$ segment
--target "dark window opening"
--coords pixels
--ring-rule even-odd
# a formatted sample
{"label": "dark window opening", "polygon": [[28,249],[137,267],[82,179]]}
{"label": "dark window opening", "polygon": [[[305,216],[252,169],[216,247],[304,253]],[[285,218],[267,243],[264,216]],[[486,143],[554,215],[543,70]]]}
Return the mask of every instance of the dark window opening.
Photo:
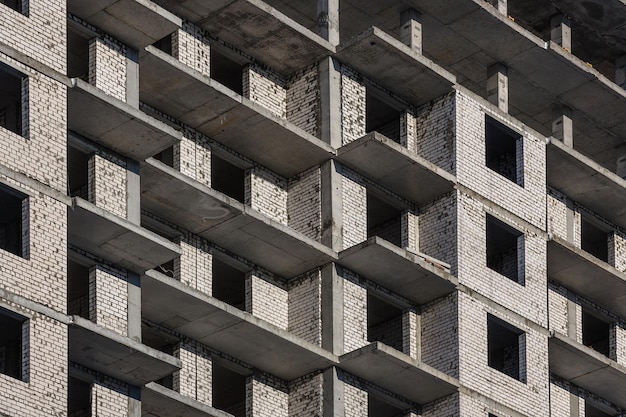
{"label": "dark window opening", "polygon": [[2,4],[24,15],[28,16],[28,11],[25,6],[28,2],[24,3],[22,0],[0,0],[0,4]]}
{"label": "dark window opening", "polygon": [[213,256],[212,265],[212,296],[243,311],[245,308],[245,273],[231,266],[225,262],[220,260]]}
{"label": "dark window opening", "polygon": [[381,342],[399,351],[403,350],[402,317],[402,310],[395,306],[368,292],[367,299],[367,311],[368,341],[372,342],[377,341]]}
{"label": "dark window opening", "polygon": [[76,148],[68,147],[67,164],[68,173],[69,193],[71,197],[79,197],[88,200],[89,168],[89,155]]}
{"label": "dark window opening", "polygon": [[608,262],[608,233],[584,218],[582,218],[581,225],[581,248],[585,251],[599,259],[605,262]]}
{"label": "dark window opening", "polygon": [[395,207],[367,190],[367,237],[378,236],[397,246],[401,247],[401,215],[403,210]]}
{"label": "dark window opening", "polygon": [[366,91],[366,132],[369,133],[375,131],[398,143],[400,142],[400,112],[379,98],[368,88]]}
{"label": "dark window opening", "polygon": [[0,184],[0,249],[22,257],[27,257],[25,245],[25,235],[27,227],[25,223],[24,218],[27,213],[28,208],[27,203],[27,197],[21,193],[6,186]]}
{"label": "dark window opening", "polygon": [[23,97],[23,84],[26,79],[25,75],[0,62],[0,126],[19,135],[24,135],[23,130],[23,104],[25,97]]}
{"label": "dark window opening", "polygon": [[486,261],[487,267],[512,280],[522,285],[525,283],[523,269],[525,264],[521,258],[523,249],[524,239],[523,233],[511,227],[491,216],[487,215],[486,224]]}
{"label": "dark window opening", "polygon": [[91,417],[91,396],[92,384],[90,383],[74,377],[69,377],[68,386],[68,417]]}
{"label": "dark window opening", "polygon": [[609,414],[594,406],[587,400],[585,400],[585,417],[610,417],[614,415],[616,414]]}
{"label": "dark window opening", "polygon": [[486,166],[511,181],[521,186],[524,186],[523,177],[523,158],[521,154],[521,146],[522,136],[518,133],[491,118],[486,115],[485,131],[486,153]]}
{"label": "dark window opening", "polygon": [[79,27],[77,27],[73,24],[68,24],[67,37],[67,75],[71,78],[78,78],[88,82],[89,80],[89,36],[81,31]]}
{"label": "dark window opening", "polygon": [[169,55],[172,55],[173,51],[172,46],[173,39],[172,41],[172,35],[170,34],[154,43],[153,46],[165,53]]}
{"label": "dark window opening", "polygon": [[582,315],[582,340],[583,344],[606,356],[609,356],[609,339],[611,324],[590,313],[589,311],[583,310]]}
{"label": "dark window opening", "polygon": [[231,414],[235,417],[246,417],[246,377],[225,367],[214,361],[212,367],[212,377],[213,383],[212,399],[213,407]]}
{"label": "dark window opening", "polygon": [[379,398],[374,396],[370,393],[368,396],[368,417],[401,417],[406,415],[404,410]]}
{"label": "dark window opening", "polygon": [[244,202],[245,188],[245,171],[233,164],[213,154],[211,156],[211,188],[223,193],[232,198],[233,198],[242,203]]}
{"label": "dark window opening", "polygon": [[174,147],[170,147],[154,155],[154,159],[155,159],[170,167],[174,167]]}
{"label": "dark window opening", "polygon": [[174,264],[174,259],[156,267],[155,270],[171,278],[173,278],[177,279],[178,277],[176,276]]}
{"label": "dark window opening", "polygon": [[89,268],[71,260],[68,260],[68,284],[67,288],[68,294],[68,314],[73,315],[77,315],[84,318],[89,319]]}
{"label": "dark window opening", "polygon": [[0,339],[0,373],[4,374],[16,379],[23,380],[27,380],[27,357],[28,353],[24,350],[28,345],[27,341],[28,335],[28,322],[27,318],[0,307]]}
{"label": "dark window opening", "polygon": [[241,64],[228,57],[226,54],[219,51],[214,48],[210,48],[210,70],[211,78],[225,86],[241,96],[243,93],[243,75],[244,65]]}
{"label": "dark window opening", "polygon": [[488,315],[488,366],[522,382],[526,382],[524,365],[525,367],[525,346],[521,343],[525,336],[524,332],[496,317]]}

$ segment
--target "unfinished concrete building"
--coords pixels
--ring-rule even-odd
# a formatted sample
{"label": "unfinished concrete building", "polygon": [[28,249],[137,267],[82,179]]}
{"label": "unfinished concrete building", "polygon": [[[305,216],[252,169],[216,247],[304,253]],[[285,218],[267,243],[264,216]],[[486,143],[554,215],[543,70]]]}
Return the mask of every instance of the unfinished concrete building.
{"label": "unfinished concrete building", "polygon": [[0,417],[393,417],[600,417],[626,414],[626,53],[626,6],[622,0],[68,0],[0,0]]}

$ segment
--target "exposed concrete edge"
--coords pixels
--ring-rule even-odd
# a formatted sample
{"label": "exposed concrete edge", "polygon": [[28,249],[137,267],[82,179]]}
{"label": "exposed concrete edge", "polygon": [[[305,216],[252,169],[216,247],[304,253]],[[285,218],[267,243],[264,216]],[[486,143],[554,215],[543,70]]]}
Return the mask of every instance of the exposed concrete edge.
{"label": "exposed concrete edge", "polygon": [[[54,189],[49,186],[44,184],[37,180],[15,171],[12,169],[0,164],[0,175],[3,175],[39,192],[66,205],[71,206],[72,204],[72,199],[64,193]],[[26,194],[33,195],[33,193],[26,191]],[[12,184],[8,184],[6,185],[13,186]]]}
{"label": "exposed concrete edge", "polygon": [[[626,367],[589,347],[586,346],[566,336],[554,331],[550,331],[550,339],[553,339],[563,347],[575,349],[577,351],[584,354],[586,356],[599,364],[598,368],[612,368],[621,373],[622,373],[626,379]],[[579,378],[576,377],[572,379]]]}
{"label": "exposed concrete edge", "polygon": [[180,403],[184,409],[193,409],[192,413],[197,412],[198,415],[202,414],[203,416],[212,417],[234,417],[234,416],[226,412],[206,405],[189,397],[179,394],[181,393],[176,392],[154,382],[150,382],[142,388],[142,391],[151,391],[151,395],[155,394],[161,397],[163,397],[170,401]]}
{"label": "exposed concrete edge", "polygon": [[[23,64],[37,72],[57,81],[71,88],[71,82],[69,78],[59,72],[19,51],[12,47],[5,44],[0,41],[0,53],[1,53]],[[8,65],[13,66],[7,60],[0,57],[0,60]]]}
{"label": "exposed concrete edge", "polygon": [[152,11],[156,14],[171,22],[173,24],[178,27],[182,27],[183,20],[179,17],[162,7],[152,1],[148,0],[134,0],[135,2],[140,4],[146,8]]}
{"label": "exposed concrete edge", "polygon": [[613,275],[618,279],[622,281],[626,284],[626,273],[620,271],[611,265],[599,259],[587,252],[581,249],[576,247],[571,243],[559,237],[551,235],[548,242],[553,242],[557,244],[570,251],[588,263]]}
{"label": "exposed concrete edge", "polygon": [[51,308],[39,303],[1,288],[0,289],[0,298],[24,308],[28,309],[62,323],[66,324],[70,324],[70,318],[65,314],[59,312]]}

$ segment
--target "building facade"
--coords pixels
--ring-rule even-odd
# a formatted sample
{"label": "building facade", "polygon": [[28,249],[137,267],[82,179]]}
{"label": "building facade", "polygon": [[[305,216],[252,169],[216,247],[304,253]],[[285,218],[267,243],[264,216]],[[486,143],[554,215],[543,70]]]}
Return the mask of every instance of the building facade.
{"label": "building facade", "polygon": [[622,0],[390,0],[220,0],[0,0],[0,416],[13,417],[302,417],[596,417],[626,415],[626,9]]}

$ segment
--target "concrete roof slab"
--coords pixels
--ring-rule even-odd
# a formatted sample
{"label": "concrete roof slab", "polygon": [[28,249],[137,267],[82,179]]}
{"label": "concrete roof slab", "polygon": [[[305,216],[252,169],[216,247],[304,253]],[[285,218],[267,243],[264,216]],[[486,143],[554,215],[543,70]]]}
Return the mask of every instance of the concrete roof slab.
{"label": "concrete roof slab", "polygon": [[438,266],[435,262],[400,248],[378,237],[373,237],[362,243],[354,246],[339,253],[339,264],[353,271],[418,304],[424,304],[454,291],[459,281],[447,271],[442,264]]}
{"label": "concrete roof slab", "polygon": [[71,316],[69,328],[69,359],[84,366],[132,385],[140,386],[168,375],[182,367],[178,359],[142,344],[130,338],[101,327],[84,318],[77,316]]}
{"label": "concrete roof slab", "polygon": [[341,356],[339,366],[357,376],[412,401],[422,404],[430,402],[456,392],[460,386],[457,380],[380,342],[375,342],[367,346]]}
{"label": "concrete roof slab", "polygon": [[73,197],[71,206],[68,211],[68,240],[70,244],[108,260],[115,264],[135,272],[140,273],[167,262],[181,254],[180,247],[164,238],[122,218],[116,216],[78,197]]}
{"label": "concrete roof slab", "polygon": [[[456,180],[455,176],[416,154],[410,152],[407,148],[376,132],[373,132],[338,149],[336,159],[401,196],[420,205],[431,201],[442,195],[452,191]],[[398,182],[399,178],[404,179]]]}
{"label": "concrete roof slab", "polygon": [[594,350],[564,336],[557,333],[549,338],[549,355],[550,371],[563,378],[603,398],[620,407],[626,407],[626,367],[620,365]]}
{"label": "concrete roof slab", "polygon": [[338,363],[338,358],[329,352],[294,335],[214,298],[206,295],[156,271],[148,271],[142,278],[142,314],[150,320],[168,327],[175,331],[243,361],[257,368],[287,380],[291,380],[319,369],[323,369]]}
{"label": "concrete roof slab", "polygon": [[178,17],[149,0],[98,0],[94,1],[74,0],[68,0],[68,11],[75,15],[106,32],[130,46],[140,49],[159,40],[173,32],[182,25],[182,20]]}
{"label": "concrete roof slab", "polygon": [[562,192],[572,199],[622,228],[626,228],[626,181],[579,152],[557,140],[552,140],[547,148],[547,181],[549,185]]}
{"label": "concrete roof slab", "polygon": [[626,274],[580,249],[558,238],[553,238],[548,244],[548,274],[549,278],[560,283],[581,295],[626,318]]}
{"label": "concrete roof slab", "polygon": [[413,104],[418,105],[428,102],[452,90],[452,86],[456,83],[456,79],[452,74],[422,55],[415,52],[399,41],[376,27],[373,27],[342,44],[334,56],[339,60],[368,77],[376,80],[379,85],[393,92],[405,100]]}
{"label": "concrete roof slab", "polygon": [[137,160],[143,160],[180,141],[182,134],[169,126],[149,116],[135,108],[106,94],[97,88],[79,79],[72,79],[73,87],[68,90],[68,128],[113,150]]}
{"label": "concrete roof slab", "polygon": [[[281,175],[288,177],[297,174],[334,156],[334,149],[328,144],[272,113],[265,108],[242,97],[215,81],[203,75],[154,47],[148,47],[140,58],[142,75],[140,81],[141,99],[147,104],[173,117],[230,148],[256,161]],[[293,159],[294,153],[300,156]]]}
{"label": "concrete roof slab", "polygon": [[141,401],[142,417],[234,417],[230,414],[206,405],[160,385],[154,382],[150,382],[142,388],[141,395]]}

